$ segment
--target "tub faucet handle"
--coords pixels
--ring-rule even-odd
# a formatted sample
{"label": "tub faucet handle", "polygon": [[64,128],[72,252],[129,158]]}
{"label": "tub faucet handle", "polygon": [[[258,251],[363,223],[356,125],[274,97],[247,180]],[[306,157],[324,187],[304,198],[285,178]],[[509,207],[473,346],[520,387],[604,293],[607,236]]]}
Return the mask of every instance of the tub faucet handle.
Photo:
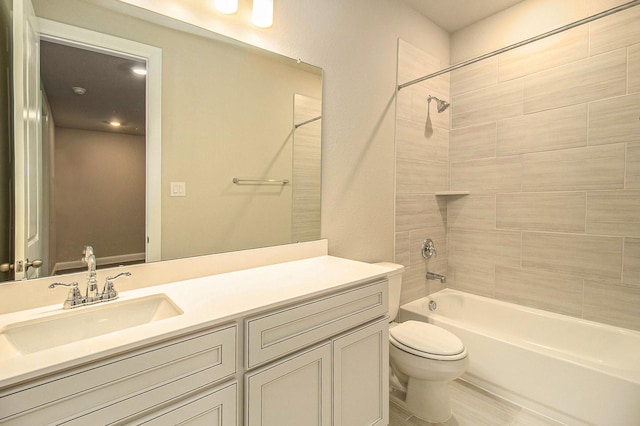
{"label": "tub faucet handle", "polygon": [[422,256],[424,259],[428,259],[432,257],[432,256],[436,256],[437,258],[437,251],[435,247],[435,245],[432,239],[428,238],[423,241],[422,248]]}

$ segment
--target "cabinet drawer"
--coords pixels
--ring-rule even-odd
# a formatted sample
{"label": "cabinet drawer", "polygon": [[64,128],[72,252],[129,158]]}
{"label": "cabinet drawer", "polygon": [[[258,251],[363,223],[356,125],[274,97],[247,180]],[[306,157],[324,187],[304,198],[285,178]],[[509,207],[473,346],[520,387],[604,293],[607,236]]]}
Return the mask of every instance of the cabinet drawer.
{"label": "cabinet drawer", "polygon": [[237,426],[237,416],[238,386],[236,381],[195,395],[159,411],[149,416],[129,423],[133,425],[155,425],[159,426],[170,425],[196,425],[219,426]]}
{"label": "cabinet drawer", "polygon": [[[153,389],[184,379],[199,378],[192,388],[224,378],[236,373],[236,324],[226,327],[202,332],[141,349],[31,382],[27,385],[11,388],[0,394],[0,423],[15,424],[42,424],[64,419],[70,420],[90,412],[94,412],[141,394],[146,394],[143,405],[150,406],[166,400],[162,393],[148,393]],[[144,411],[144,406],[138,405],[134,412]],[[128,415],[125,409],[118,418],[122,418]]]}
{"label": "cabinet drawer", "polygon": [[245,360],[247,368],[251,368],[330,337],[336,334],[386,314],[388,309],[388,288],[387,279],[376,282],[332,295],[316,299],[287,308],[246,320],[245,328],[247,354]]}

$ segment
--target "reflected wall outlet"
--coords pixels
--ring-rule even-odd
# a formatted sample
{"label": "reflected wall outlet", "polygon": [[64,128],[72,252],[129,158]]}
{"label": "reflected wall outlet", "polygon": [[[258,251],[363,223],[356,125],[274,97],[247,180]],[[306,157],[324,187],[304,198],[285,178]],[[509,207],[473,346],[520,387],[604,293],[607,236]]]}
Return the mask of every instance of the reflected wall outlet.
{"label": "reflected wall outlet", "polygon": [[184,182],[170,182],[170,196],[173,197],[182,197],[186,196],[186,183]]}

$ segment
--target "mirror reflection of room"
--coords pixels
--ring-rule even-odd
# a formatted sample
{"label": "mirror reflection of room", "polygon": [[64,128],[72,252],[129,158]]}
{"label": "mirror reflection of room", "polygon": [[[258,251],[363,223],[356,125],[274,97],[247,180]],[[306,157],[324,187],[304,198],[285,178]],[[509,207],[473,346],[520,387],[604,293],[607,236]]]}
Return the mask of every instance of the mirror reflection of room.
{"label": "mirror reflection of room", "polygon": [[92,245],[96,251],[99,267],[145,262],[145,85],[146,64],[141,61],[43,40],[41,44],[41,75],[43,86],[43,179],[42,183],[44,227],[42,242],[43,266],[44,275],[72,272],[83,268],[80,254],[83,246]]}

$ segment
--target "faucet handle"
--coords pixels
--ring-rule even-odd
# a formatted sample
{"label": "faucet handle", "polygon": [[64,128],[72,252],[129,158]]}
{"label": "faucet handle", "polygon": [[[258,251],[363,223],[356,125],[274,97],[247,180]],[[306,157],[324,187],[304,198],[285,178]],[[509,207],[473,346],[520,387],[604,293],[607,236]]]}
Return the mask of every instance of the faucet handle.
{"label": "faucet handle", "polygon": [[117,297],[118,293],[115,289],[113,282],[117,279],[123,276],[129,276],[133,275],[129,272],[123,272],[113,276],[106,278],[104,287],[102,292],[103,298],[109,299],[113,299]]}
{"label": "faucet handle", "polygon": [[49,285],[48,288],[52,289],[58,286],[66,286],[71,287],[66,300],[65,300],[63,305],[63,309],[69,309],[79,304],[83,303],[84,299],[78,287],[78,282],[73,282],[68,284],[66,283],[61,283],[57,282]]}
{"label": "faucet handle", "polygon": [[423,241],[422,248],[422,256],[424,259],[428,259],[435,255],[437,258],[437,251],[435,247],[435,245],[432,239],[428,238]]}

